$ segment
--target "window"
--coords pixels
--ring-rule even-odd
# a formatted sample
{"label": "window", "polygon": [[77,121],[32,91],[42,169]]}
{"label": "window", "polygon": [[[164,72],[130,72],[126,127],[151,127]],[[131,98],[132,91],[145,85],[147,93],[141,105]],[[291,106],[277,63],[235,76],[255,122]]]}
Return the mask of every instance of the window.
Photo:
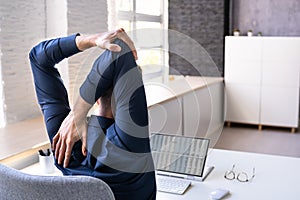
{"label": "window", "polygon": [[155,81],[164,82],[168,76],[168,52],[166,51],[167,47],[167,15],[165,10],[167,10],[167,1],[156,0],[152,1],[146,0],[114,0],[112,1],[108,1],[109,15],[109,29],[124,28],[126,31],[135,42],[138,52],[138,58],[137,64],[142,68],[144,81],[146,82],[151,81]]}

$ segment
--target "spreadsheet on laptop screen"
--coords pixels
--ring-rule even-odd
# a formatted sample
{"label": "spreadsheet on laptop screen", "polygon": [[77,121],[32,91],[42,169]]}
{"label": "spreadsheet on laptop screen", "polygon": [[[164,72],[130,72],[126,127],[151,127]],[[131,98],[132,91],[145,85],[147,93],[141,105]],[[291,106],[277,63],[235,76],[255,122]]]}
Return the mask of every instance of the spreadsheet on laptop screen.
{"label": "spreadsheet on laptop screen", "polygon": [[190,137],[180,136],[161,134],[153,134],[150,138],[151,149],[154,162],[156,170],[184,174],[198,176],[202,176],[206,160],[207,153],[209,146],[209,139],[201,138],[194,138]]}

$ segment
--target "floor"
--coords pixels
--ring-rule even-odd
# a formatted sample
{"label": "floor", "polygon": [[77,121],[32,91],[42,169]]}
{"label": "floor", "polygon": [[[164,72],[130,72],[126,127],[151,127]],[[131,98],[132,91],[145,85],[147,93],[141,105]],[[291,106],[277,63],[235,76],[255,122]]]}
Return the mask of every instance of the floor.
{"label": "floor", "polygon": [[221,135],[214,148],[243,151],[258,153],[261,153],[277,155],[297,157],[300,157],[300,133],[298,129],[295,133],[291,133],[291,129],[286,128],[268,127],[263,127],[263,130],[259,131],[257,126],[235,124],[230,127],[224,127]]}

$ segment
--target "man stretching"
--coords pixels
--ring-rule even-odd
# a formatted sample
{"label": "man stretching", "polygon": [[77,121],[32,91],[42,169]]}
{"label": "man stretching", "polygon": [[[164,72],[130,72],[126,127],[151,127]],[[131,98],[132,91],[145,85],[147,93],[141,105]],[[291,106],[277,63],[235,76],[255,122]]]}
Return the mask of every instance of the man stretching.
{"label": "man stretching", "polygon": [[[135,61],[137,55],[133,44],[122,28],[115,31],[86,36],[76,34],[41,42],[31,50],[29,56],[34,80],[37,99],[43,113],[48,135],[55,155],[55,165],[61,170],[64,175],[85,175],[100,178],[111,187],[116,199],[156,199],[156,187],[154,169],[150,148],[148,126],[148,114],[145,93],[141,73]],[[90,72],[80,88],[80,93],[71,110],[69,105],[67,92],[55,65],[64,59],[94,46],[106,49],[95,61]],[[96,101],[98,105],[97,115],[92,115],[87,124],[86,117],[88,112]]]}

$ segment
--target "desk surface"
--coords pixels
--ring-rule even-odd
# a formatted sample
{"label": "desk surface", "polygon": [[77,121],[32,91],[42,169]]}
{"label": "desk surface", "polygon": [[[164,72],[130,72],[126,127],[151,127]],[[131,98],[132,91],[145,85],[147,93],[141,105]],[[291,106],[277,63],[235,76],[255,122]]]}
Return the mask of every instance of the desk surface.
{"label": "desk surface", "polygon": [[[230,195],[225,198],[226,199],[238,200],[269,199],[275,200],[290,199],[300,199],[299,181],[300,179],[300,158],[277,156],[233,151],[214,149],[209,149],[207,160],[207,165],[215,166],[215,168],[204,182],[199,182],[193,181],[191,186],[184,195],[178,195],[158,192],[157,197],[158,200],[169,200],[186,199],[191,200],[210,199],[209,196],[210,192],[218,188],[222,188],[230,190]],[[225,171],[230,170],[233,164],[236,164],[235,171],[237,173],[242,171],[252,175],[252,168],[255,167],[256,172],[253,181],[242,183],[236,180],[228,180],[224,178]],[[37,164],[21,170],[24,172],[34,174],[38,173]]]}
{"label": "desk surface", "polygon": [[[173,199],[187,199],[191,200],[208,199],[211,191],[218,188],[228,189],[231,194],[226,199],[238,200],[269,199],[275,200],[290,199],[300,199],[299,181],[300,179],[300,158],[277,156],[233,151],[213,149],[208,152],[207,165],[212,165],[216,167],[204,182],[192,182],[192,187],[183,195],[173,195],[165,193],[158,193],[158,200]],[[231,169],[233,164],[236,164],[235,171],[237,173],[243,171],[251,176],[253,167],[255,167],[256,172],[253,180],[249,182],[243,183],[236,180],[228,180],[224,178],[224,174],[226,171]]]}
{"label": "desk surface", "polygon": [[[37,118],[31,119],[12,124],[10,124],[3,128],[0,128],[0,163],[2,160],[6,164],[5,160],[11,157],[15,156],[19,158],[21,156],[26,156],[26,152],[30,153],[34,152],[36,154],[38,148],[48,145],[49,142],[42,116]],[[25,154],[18,156],[18,154],[23,154],[21,153],[25,153]]]}
{"label": "desk surface", "polygon": [[178,77],[174,80],[172,80],[166,83],[157,83],[155,82],[145,83],[145,89],[147,100],[147,104],[148,108],[156,104],[164,102],[178,97],[192,91],[207,87],[213,84],[223,82],[223,78],[219,77],[205,77],[191,76],[187,76],[185,77]]}

